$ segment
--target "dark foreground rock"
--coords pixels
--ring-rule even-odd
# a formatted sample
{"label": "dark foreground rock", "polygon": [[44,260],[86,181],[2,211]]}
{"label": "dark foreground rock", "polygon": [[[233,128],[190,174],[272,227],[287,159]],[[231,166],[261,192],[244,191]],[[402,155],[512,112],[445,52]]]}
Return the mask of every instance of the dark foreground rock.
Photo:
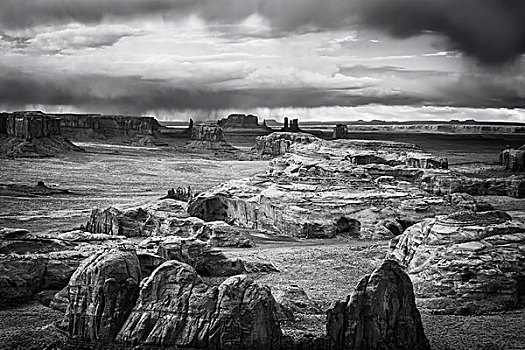
{"label": "dark foreground rock", "polygon": [[505,212],[491,211],[478,213],[468,212],[460,212],[450,215],[426,220],[411,227],[393,241],[389,256],[402,264],[411,277],[414,284],[419,307],[436,313],[453,314],[480,314],[492,311],[506,310],[516,308],[520,297],[525,296],[525,224],[512,220]]}
{"label": "dark foreground rock", "polygon": [[372,350],[386,349],[393,350],[429,350],[430,346],[424,332],[419,312],[416,307],[412,284],[410,279],[400,266],[394,261],[387,260],[369,276],[365,276],[358,284],[353,294],[344,302],[338,302],[328,311],[327,332],[333,349]]}
{"label": "dark foreground rock", "polygon": [[117,337],[118,342],[159,346],[177,346],[213,349],[276,349],[281,339],[281,331],[274,315],[275,302],[268,287],[261,287],[244,275],[231,277],[218,286],[207,286],[189,265],[176,261],[168,261],[160,266],[143,284],[137,304]]}
{"label": "dark foreground rock", "polygon": [[130,313],[138,296],[139,290],[139,284],[141,279],[139,261],[134,250],[123,247],[119,249],[110,249],[99,252],[84,261],[75,272],[69,282],[69,302],[64,321],[68,326],[68,330],[71,338],[76,340],[97,342],[104,343],[113,342]]}
{"label": "dark foreground rock", "polygon": [[71,276],[83,260],[102,247],[117,245],[123,237],[109,237],[105,235],[94,235],[87,233],[74,231],[57,235],[51,235],[33,234],[25,230],[9,229],[0,229],[0,302],[9,303],[21,302],[32,298],[36,293],[46,290],[56,290],[64,288],[68,283]]}

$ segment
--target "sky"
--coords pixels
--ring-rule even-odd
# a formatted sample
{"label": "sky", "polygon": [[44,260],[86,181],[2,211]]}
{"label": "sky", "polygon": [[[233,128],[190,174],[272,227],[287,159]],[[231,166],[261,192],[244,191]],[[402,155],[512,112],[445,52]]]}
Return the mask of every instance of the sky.
{"label": "sky", "polygon": [[212,119],[224,117],[231,113],[249,113],[280,120],[285,116],[307,120],[425,120],[466,119],[525,122],[525,1],[520,0],[60,0],[1,0],[0,5],[0,111],[39,110],[51,113],[61,112],[150,115],[162,120]]}

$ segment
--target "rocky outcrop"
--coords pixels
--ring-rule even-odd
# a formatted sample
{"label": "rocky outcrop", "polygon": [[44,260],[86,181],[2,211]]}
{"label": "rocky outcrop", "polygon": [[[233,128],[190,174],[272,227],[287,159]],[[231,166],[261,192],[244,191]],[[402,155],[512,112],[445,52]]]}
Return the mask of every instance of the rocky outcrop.
{"label": "rocky outcrop", "polygon": [[95,251],[103,247],[119,244],[121,237],[108,237],[104,235],[92,235],[88,233],[70,232],[57,235],[40,235],[32,234],[25,230],[7,229],[0,229],[0,301],[12,303],[26,300],[31,298],[40,291],[62,289],[67,285],[70,278],[81,262]]}
{"label": "rocky outcrop", "polygon": [[6,113],[1,115],[0,118],[5,120],[5,129],[0,128],[0,132],[16,138],[24,139],[28,141],[35,139],[61,135],[60,120],[56,118],[46,115],[41,112],[15,112],[11,114]]}
{"label": "rocky outcrop", "polygon": [[516,308],[519,298],[525,294],[525,225],[512,220],[505,212],[493,211],[476,213],[463,211],[446,216],[440,216],[436,219],[428,219],[411,227],[393,241],[389,256],[403,265],[413,281],[419,307],[438,313],[455,314],[475,314]]}
{"label": "rocky outcrop", "polygon": [[290,149],[291,145],[295,143],[299,143],[303,144],[310,143],[319,139],[313,135],[305,133],[283,132],[275,132],[267,136],[263,136],[257,137],[256,142],[255,150],[262,155],[278,156],[287,153]]}
{"label": "rocky outcrop", "polygon": [[281,131],[286,132],[291,132],[296,133],[301,131],[301,129],[299,127],[299,123],[298,119],[293,119],[289,121],[288,117],[284,117],[284,124],[282,129],[281,130]]}
{"label": "rocky outcrop", "polygon": [[[189,215],[186,210],[187,203],[178,200],[165,198],[142,206],[121,207],[121,208],[109,207],[105,209],[94,208],[85,229],[92,233],[112,235],[120,235],[128,237],[173,236],[188,238],[195,238],[209,243],[214,246],[227,247],[227,246],[246,247],[253,245],[244,229],[230,226],[224,222],[206,222],[201,219]],[[180,196],[184,196],[183,192]]]}
{"label": "rocky outcrop", "polygon": [[222,127],[217,124],[211,123],[201,123],[203,124],[194,125],[192,129],[191,140],[213,142],[224,142],[224,133]]}
{"label": "rocky outcrop", "polygon": [[4,113],[0,114],[0,156],[13,157],[42,157],[53,156],[61,153],[73,151],[82,151],[82,149],[76,146],[61,136],[60,119],[39,112],[15,112],[13,113]]}
{"label": "rocky outcrop", "polygon": [[428,172],[422,175],[419,184],[420,188],[432,194],[439,195],[443,195],[455,193],[465,193],[476,196],[485,195],[508,196],[518,198],[525,198],[525,176],[521,175],[520,176],[514,175],[503,178],[474,178],[447,172]]}
{"label": "rocky outcrop", "polygon": [[93,255],[82,263],[72,276],[68,286],[70,300],[65,317],[71,339],[83,341],[105,343],[112,343],[131,312],[139,293],[139,284],[141,279],[139,263],[136,253],[132,250],[121,248],[101,251]]}
{"label": "rocky outcrop", "polygon": [[258,117],[254,115],[232,114],[225,118],[218,120],[217,124],[224,129],[257,129],[261,128],[266,129],[270,129],[258,124]]}
{"label": "rocky outcrop", "polygon": [[208,244],[199,240],[193,239],[184,239],[172,237],[161,241],[158,248],[157,255],[167,260],[175,260],[183,262],[193,267],[200,276],[231,276],[244,273],[246,272],[243,261],[239,259],[231,259],[226,257],[220,250],[214,249]]}
{"label": "rocky outcrop", "polygon": [[333,135],[333,139],[344,139],[348,138],[348,129],[347,125],[343,124],[337,124],[334,128]]}
{"label": "rocky outcrop", "polygon": [[396,262],[387,260],[369,276],[365,276],[358,284],[352,296],[343,302],[338,302],[328,311],[327,334],[331,342],[330,348],[335,349],[370,350],[388,349],[411,350],[429,350],[430,346],[424,332],[419,312],[416,307],[413,289],[410,279],[400,266]]}
{"label": "rocky outcrop", "polygon": [[190,218],[186,211],[186,203],[172,199],[164,199],[141,206],[115,207],[109,207],[105,209],[93,209],[86,227],[89,232],[96,233],[102,233],[112,235],[122,235],[128,237],[144,237],[156,235],[175,235],[183,237],[188,237],[195,231],[202,226],[202,221],[196,218]]}
{"label": "rocky outcrop", "polygon": [[296,143],[290,147],[290,152],[271,161],[266,175],[228,182],[196,196],[187,208],[190,215],[209,221],[221,220],[233,225],[304,238],[329,238],[338,235],[372,238],[388,237],[399,234],[410,224],[441,213],[451,213],[458,209],[455,204],[433,196],[418,188],[417,180],[425,173],[427,167],[446,167],[446,161],[433,157],[414,145],[391,142],[348,140],[324,141],[316,139],[310,143]]}
{"label": "rocky outcrop", "polygon": [[52,116],[60,119],[60,124],[63,134],[74,139],[99,138],[103,139],[108,138],[131,138],[139,136],[157,136],[159,133],[159,123],[155,118],[151,117],[128,116],[116,115],[84,114],[53,114]]}
{"label": "rocky outcrop", "polygon": [[204,242],[198,239],[194,238],[164,237],[150,237],[140,242],[139,245],[140,250],[139,259],[143,253],[155,254],[153,255],[164,260],[177,260],[188,264],[195,268],[201,276],[212,276],[216,277],[247,273],[268,272],[275,272],[279,270],[270,262],[250,258],[242,260],[238,258],[226,256],[222,251],[212,246],[210,242]]}
{"label": "rocky outcrop", "polygon": [[202,123],[204,124],[193,125],[191,135],[191,141],[184,147],[187,149],[197,151],[212,151],[232,153],[237,151],[235,148],[225,141],[223,128],[215,123]]}
{"label": "rocky outcrop", "polygon": [[268,287],[261,287],[244,275],[231,277],[218,286],[207,286],[193,268],[186,264],[176,261],[168,261],[163,264],[143,283],[137,303],[118,336],[117,341],[133,344],[143,344],[148,346],[179,347],[191,347],[213,349],[276,349],[281,339],[281,331],[274,315],[275,302]]}
{"label": "rocky outcrop", "polygon": [[525,145],[524,145],[517,149],[508,148],[501,152],[499,156],[500,158],[500,163],[504,166],[506,170],[521,171],[525,171]]}

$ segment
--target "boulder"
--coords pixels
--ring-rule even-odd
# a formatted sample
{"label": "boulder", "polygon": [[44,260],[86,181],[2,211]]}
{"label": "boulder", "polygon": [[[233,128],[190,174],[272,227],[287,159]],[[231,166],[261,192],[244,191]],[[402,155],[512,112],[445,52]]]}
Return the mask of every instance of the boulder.
{"label": "boulder", "polygon": [[331,343],[330,349],[373,350],[371,349],[430,350],[430,345],[425,335],[419,312],[416,307],[413,289],[410,279],[400,266],[395,261],[387,260],[370,275],[364,277],[358,284],[353,294],[344,301],[337,302],[328,312],[327,323],[327,335]]}
{"label": "boulder", "polygon": [[130,316],[119,333],[117,340],[125,343],[169,347],[191,347],[213,349],[276,349],[281,340],[281,330],[274,316],[275,302],[268,287],[261,287],[244,275],[231,277],[218,286],[209,286],[204,283],[193,268],[186,264],[176,261],[167,261],[154,271],[152,275],[143,283],[137,303]]}
{"label": "boulder", "polygon": [[392,241],[389,257],[396,260],[405,267],[414,284],[419,307],[436,313],[453,314],[481,314],[486,312],[512,309],[517,307],[519,299],[525,292],[525,224],[513,220],[506,213],[498,211],[478,212],[461,211],[450,215],[425,220],[407,229],[403,234]]}
{"label": "boulder", "polygon": [[64,322],[67,323],[70,336],[73,340],[104,343],[112,343],[131,312],[139,293],[139,284],[141,279],[139,262],[135,251],[126,247],[118,249],[114,248],[98,252],[82,262],[71,278],[68,285],[69,295],[69,304],[65,316]]}

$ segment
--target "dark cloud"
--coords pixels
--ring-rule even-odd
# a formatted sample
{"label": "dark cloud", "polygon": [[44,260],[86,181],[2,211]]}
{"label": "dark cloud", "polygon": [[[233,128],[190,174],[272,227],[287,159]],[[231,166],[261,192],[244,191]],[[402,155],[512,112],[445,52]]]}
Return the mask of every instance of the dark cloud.
{"label": "dark cloud", "polygon": [[442,34],[449,39],[450,48],[460,51],[484,64],[497,65],[513,61],[520,55],[525,53],[525,1],[521,0],[361,0],[360,12],[361,24],[374,28],[381,29],[398,38],[406,38],[430,32]]}
{"label": "dark cloud", "polygon": [[110,0],[9,0],[0,2],[0,28],[25,28],[43,24],[60,24],[76,22],[91,23],[117,18],[137,18],[153,15],[158,15],[169,21],[190,14],[198,15],[210,23],[235,24],[254,14],[259,14],[267,19],[276,33],[318,31],[347,28],[351,26],[365,26],[385,31],[395,37],[406,38],[430,32],[440,34],[449,39],[450,47],[476,59],[483,63],[496,65],[511,61],[525,52],[525,1],[521,0],[285,0]]}

